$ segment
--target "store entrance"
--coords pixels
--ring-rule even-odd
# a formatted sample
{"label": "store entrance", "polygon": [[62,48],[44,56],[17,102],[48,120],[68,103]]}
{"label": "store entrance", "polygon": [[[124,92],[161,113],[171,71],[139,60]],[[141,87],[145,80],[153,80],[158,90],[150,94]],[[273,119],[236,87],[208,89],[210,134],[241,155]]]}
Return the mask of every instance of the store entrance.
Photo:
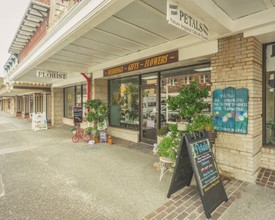
{"label": "store entrance", "polygon": [[149,143],[151,144],[156,143],[157,135],[158,115],[157,94],[157,89],[156,85],[147,85],[141,87],[141,98],[142,96],[141,103],[141,116],[142,114],[141,121],[141,132],[140,130],[141,138],[141,142]]}

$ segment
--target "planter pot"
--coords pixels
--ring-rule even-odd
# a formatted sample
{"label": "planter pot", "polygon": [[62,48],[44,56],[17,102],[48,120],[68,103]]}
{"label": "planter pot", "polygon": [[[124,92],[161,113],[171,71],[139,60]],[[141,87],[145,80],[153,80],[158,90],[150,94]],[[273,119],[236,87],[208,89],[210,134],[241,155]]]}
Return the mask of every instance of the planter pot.
{"label": "planter pot", "polygon": [[211,142],[215,142],[215,140],[217,136],[217,132],[207,132],[209,141]]}
{"label": "planter pot", "polygon": [[178,122],[177,127],[179,131],[187,131],[188,126],[189,122]]}

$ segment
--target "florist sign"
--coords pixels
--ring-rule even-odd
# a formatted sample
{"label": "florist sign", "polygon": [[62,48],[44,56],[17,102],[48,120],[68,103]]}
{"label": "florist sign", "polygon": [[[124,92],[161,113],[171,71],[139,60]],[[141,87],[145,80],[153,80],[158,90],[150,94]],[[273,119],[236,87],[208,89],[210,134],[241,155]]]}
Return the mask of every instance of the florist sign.
{"label": "florist sign", "polygon": [[236,89],[232,87],[229,87],[225,89],[218,89],[213,92],[213,106],[212,111],[214,123],[214,128],[218,131],[223,131],[228,132],[245,134],[247,133],[248,119],[248,89],[244,88]]}
{"label": "florist sign", "polygon": [[209,30],[208,26],[205,22],[191,14],[191,13],[181,7],[176,3],[170,0],[168,0],[167,3],[167,19],[169,23],[193,35],[205,41],[209,40],[208,39]]}

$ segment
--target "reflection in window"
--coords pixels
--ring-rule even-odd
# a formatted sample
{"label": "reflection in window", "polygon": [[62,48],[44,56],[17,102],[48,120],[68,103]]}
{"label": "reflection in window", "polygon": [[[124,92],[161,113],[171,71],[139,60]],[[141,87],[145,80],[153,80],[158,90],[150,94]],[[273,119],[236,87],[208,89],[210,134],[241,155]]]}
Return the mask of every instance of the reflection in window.
{"label": "reflection in window", "polygon": [[[165,102],[169,97],[174,96],[178,96],[180,89],[189,84],[193,81],[199,82],[201,86],[206,86],[210,87],[210,82],[211,70],[210,63],[205,65],[194,66],[171,70],[161,72],[161,87],[160,85],[161,93],[161,109],[160,113],[161,123],[161,127],[168,123],[174,123],[180,119],[178,112],[175,112],[168,110],[168,107]],[[211,100],[209,97],[209,102]]]}
{"label": "reflection in window", "polygon": [[110,125],[114,126],[123,127],[134,129],[138,129],[139,121],[139,79],[137,75],[136,77],[132,77],[112,80],[109,81],[110,85],[109,94],[110,116]]}
{"label": "reflection in window", "polygon": [[266,134],[265,141],[267,145],[274,145],[275,147],[275,106],[274,108],[275,102],[275,91],[274,87],[275,71],[275,56],[273,56],[274,50],[273,52],[274,45],[268,45],[266,48],[266,71],[265,75],[266,81],[266,95]]}

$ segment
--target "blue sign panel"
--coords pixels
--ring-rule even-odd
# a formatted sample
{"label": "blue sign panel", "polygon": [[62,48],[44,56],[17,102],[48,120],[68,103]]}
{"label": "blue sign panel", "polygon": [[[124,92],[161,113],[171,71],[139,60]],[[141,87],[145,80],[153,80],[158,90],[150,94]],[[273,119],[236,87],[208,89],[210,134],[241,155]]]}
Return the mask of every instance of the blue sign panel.
{"label": "blue sign panel", "polygon": [[248,117],[248,89],[244,88],[236,89],[232,87],[229,87],[225,89],[218,89],[213,92],[213,106],[212,111],[214,124],[214,128],[218,131],[246,134],[247,133]]}

